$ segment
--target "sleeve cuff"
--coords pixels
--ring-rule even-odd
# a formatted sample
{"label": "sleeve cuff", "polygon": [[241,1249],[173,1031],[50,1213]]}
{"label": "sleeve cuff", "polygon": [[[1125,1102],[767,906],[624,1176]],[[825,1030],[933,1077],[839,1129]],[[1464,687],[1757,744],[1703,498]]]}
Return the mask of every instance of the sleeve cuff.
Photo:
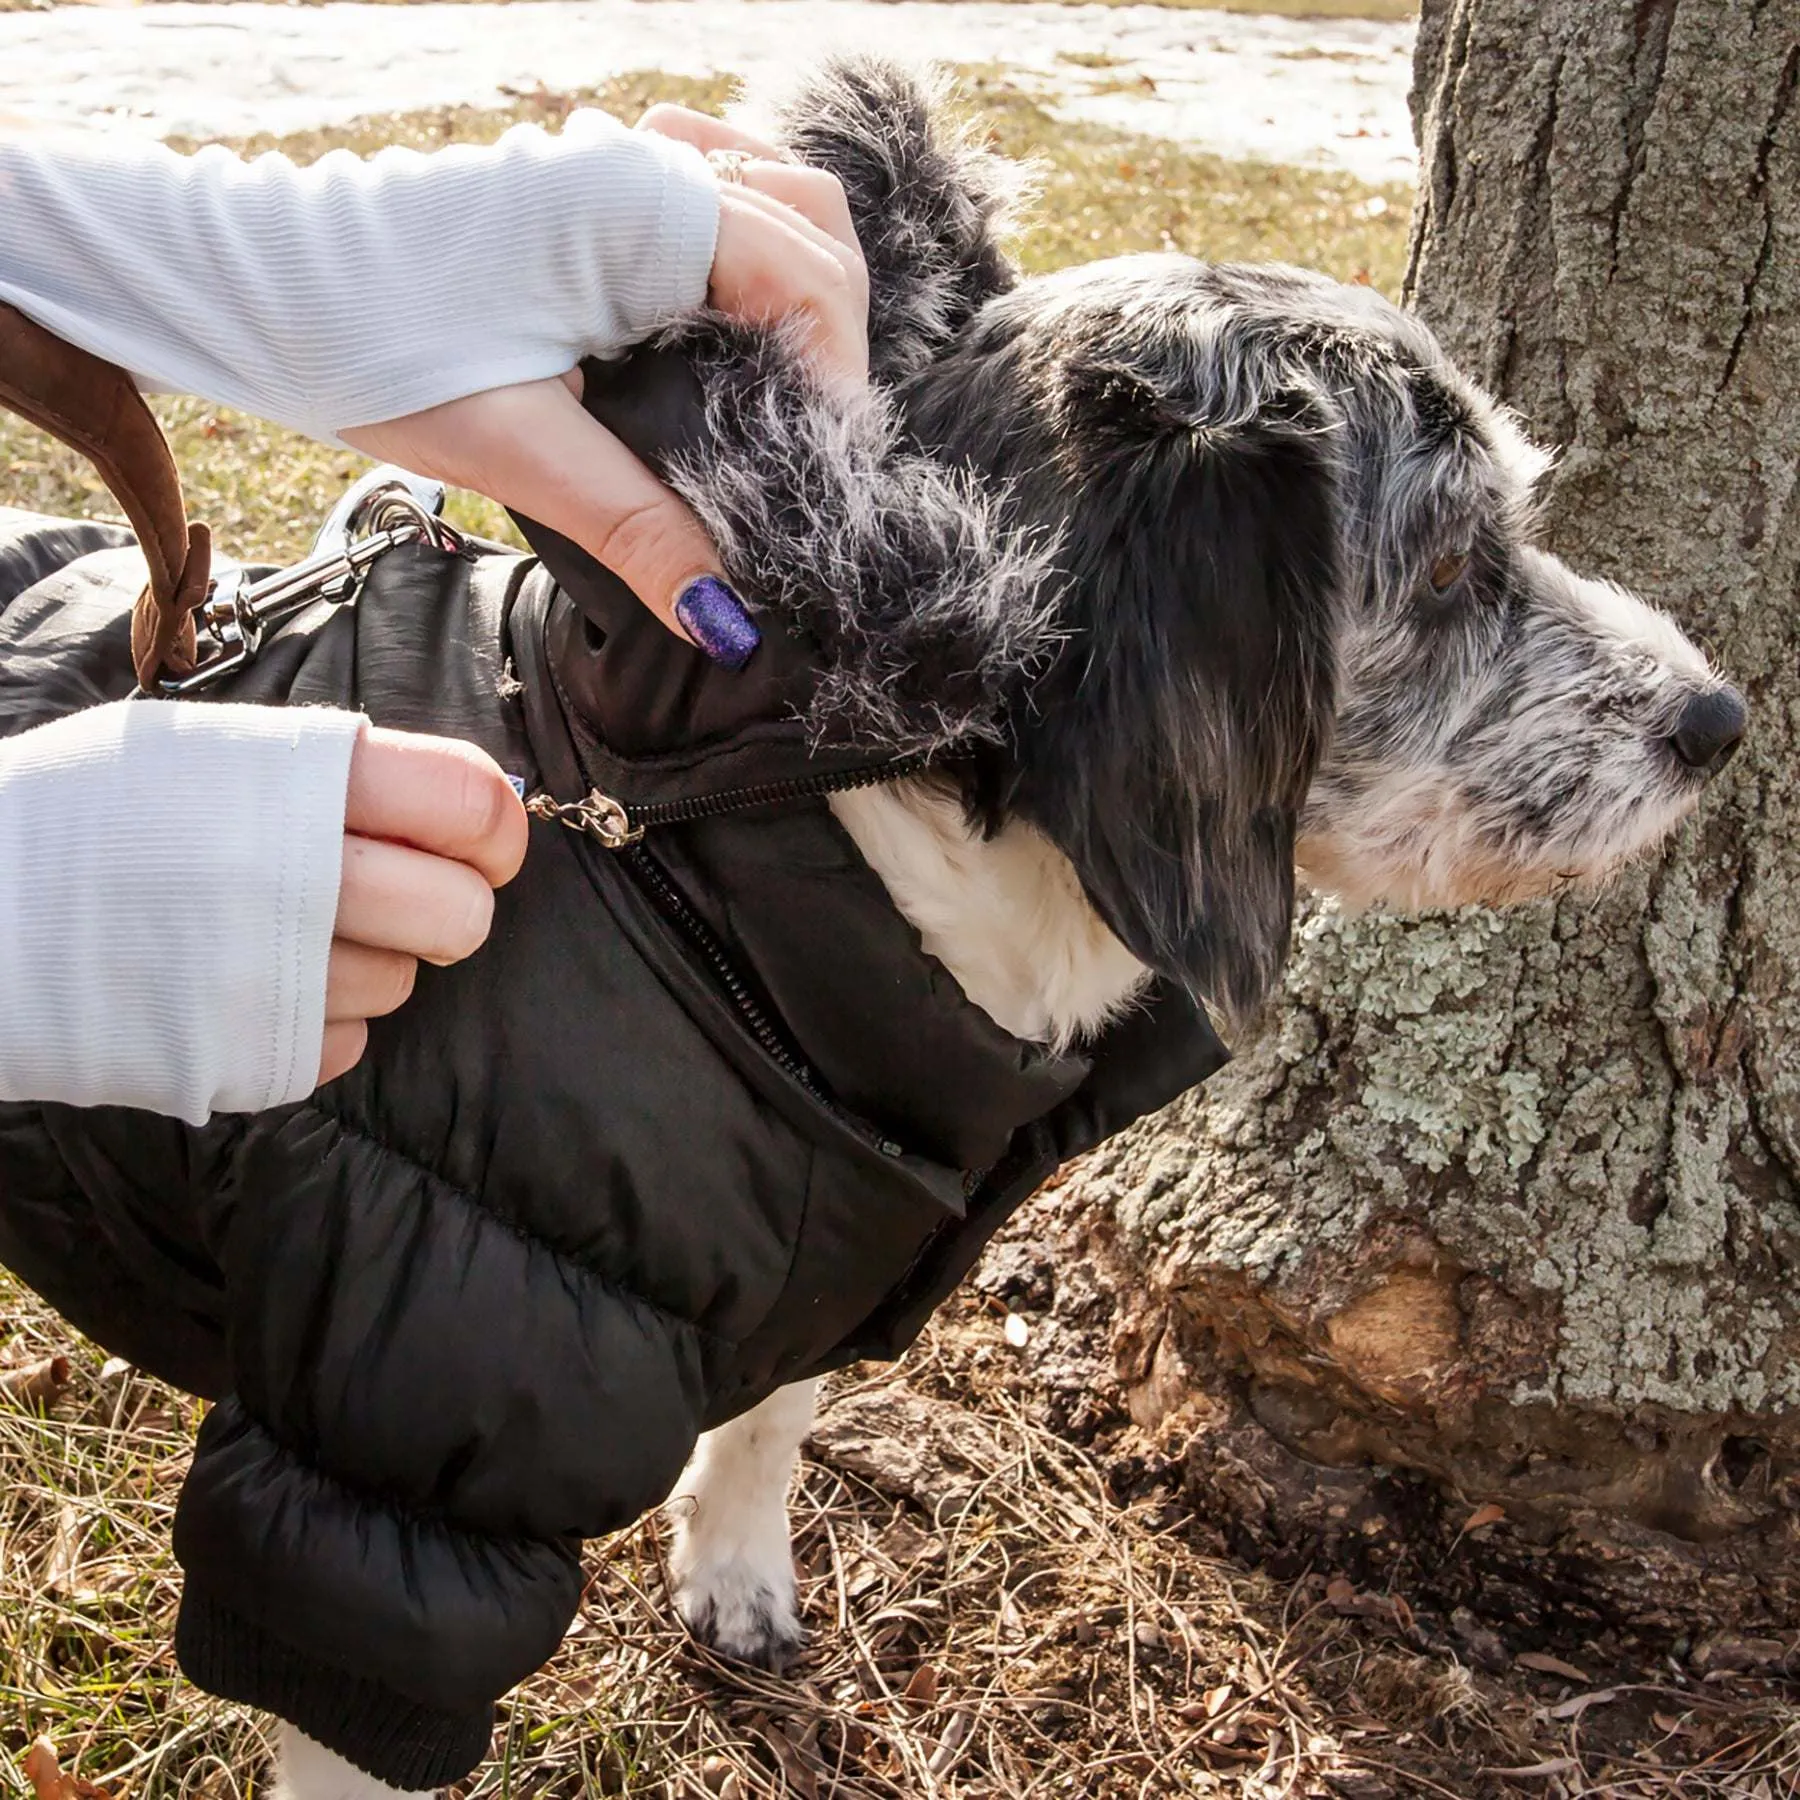
{"label": "sleeve cuff", "polygon": [[[564,138],[602,151],[597,173],[602,184],[615,195],[652,187],[657,195],[653,229],[646,235],[640,228],[635,246],[624,216],[615,215],[621,250],[607,287],[617,316],[610,332],[586,345],[589,354],[614,354],[706,304],[718,239],[720,204],[718,179],[702,153],[693,145],[652,132],[624,131],[610,115],[587,109],[571,115],[564,128]],[[595,217],[605,225],[606,213],[598,209]]]}
{"label": "sleeve cuff", "polygon": [[0,1098],[138,1107],[201,1124],[214,1112],[255,1110],[300,1099],[315,1086],[324,1029],[325,989],[342,866],[343,826],[351,754],[365,723],[358,714],[314,709],[129,701],[90,710],[24,734],[0,748],[0,979],[10,1002],[0,1026]]}

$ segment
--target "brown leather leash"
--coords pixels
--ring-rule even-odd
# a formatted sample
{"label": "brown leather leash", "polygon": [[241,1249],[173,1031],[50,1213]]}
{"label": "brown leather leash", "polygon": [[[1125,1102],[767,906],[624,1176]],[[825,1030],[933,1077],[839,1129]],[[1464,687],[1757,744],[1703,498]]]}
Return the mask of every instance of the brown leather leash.
{"label": "brown leather leash", "polygon": [[147,563],[149,579],[132,612],[131,654],[141,690],[157,694],[163,681],[192,676],[198,661],[194,614],[209,599],[212,541],[207,525],[188,521],[178,472],[162,430],[125,370],[68,344],[11,307],[0,304],[0,403],[90,460],[134,528]]}

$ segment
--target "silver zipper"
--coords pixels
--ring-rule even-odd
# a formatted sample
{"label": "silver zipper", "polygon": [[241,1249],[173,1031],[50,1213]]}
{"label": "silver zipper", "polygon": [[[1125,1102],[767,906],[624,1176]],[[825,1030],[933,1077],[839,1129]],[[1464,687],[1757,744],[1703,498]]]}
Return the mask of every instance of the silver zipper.
{"label": "silver zipper", "polygon": [[558,823],[591,836],[608,850],[617,851],[638,843],[645,835],[645,826],[633,823],[624,803],[595,789],[576,802],[559,802],[547,793],[532,794],[524,800],[525,809],[531,817]]}

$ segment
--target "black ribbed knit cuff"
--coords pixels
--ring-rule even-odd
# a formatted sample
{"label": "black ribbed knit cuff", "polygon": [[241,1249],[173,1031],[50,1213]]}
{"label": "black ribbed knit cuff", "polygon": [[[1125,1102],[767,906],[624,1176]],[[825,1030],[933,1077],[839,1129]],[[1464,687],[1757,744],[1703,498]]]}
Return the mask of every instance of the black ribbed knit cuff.
{"label": "black ribbed knit cuff", "polygon": [[438,1788],[466,1776],[488,1753],[495,1718],[492,1706],[451,1713],[424,1707],[397,1693],[315,1661],[265,1633],[230,1608],[198,1593],[190,1579],[184,1590],[176,1627],[176,1655],[185,1677],[209,1694],[269,1711],[379,1781],[410,1792]]}

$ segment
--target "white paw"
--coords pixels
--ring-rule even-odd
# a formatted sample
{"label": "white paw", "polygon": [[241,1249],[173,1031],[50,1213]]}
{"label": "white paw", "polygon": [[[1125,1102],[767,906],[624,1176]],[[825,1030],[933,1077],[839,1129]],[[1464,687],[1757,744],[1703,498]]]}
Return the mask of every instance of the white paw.
{"label": "white paw", "polygon": [[671,1579],[676,1606],[695,1636],[725,1657],[780,1672],[802,1643],[785,1499],[813,1411],[816,1380],[780,1388],[751,1410],[702,1437],[672,1501]]}
{"label": "white paw", "polygon": [[784,1529],[776,1544],[707,1547],[699,1531],[679,1527],[673,1564],[675,1605],[694,1636],[724,1657],[780,1673],[806,1639],[798,1618],[796,1581]]}

